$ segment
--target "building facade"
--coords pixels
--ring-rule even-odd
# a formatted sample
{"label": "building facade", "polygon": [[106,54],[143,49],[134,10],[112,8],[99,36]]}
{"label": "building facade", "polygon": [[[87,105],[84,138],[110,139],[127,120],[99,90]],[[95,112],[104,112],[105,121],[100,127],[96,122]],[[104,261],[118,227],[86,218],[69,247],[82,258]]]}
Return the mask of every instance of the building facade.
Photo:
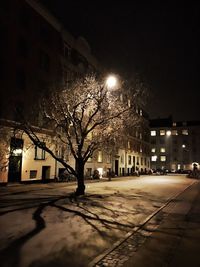
{"label": "building facade", "polygon": [[[22,113],[30,113],[30,122],[38,126],[37,131],[44,141],[49,144],[56,153],[67,160],[70,165],[74,167],[74,161],[72,156],[69,151],[62,151],[62,147],[58,146],[53,137],[51,131],[40,127],[41,118],[39,110],[32,110],[33,103],[37,102],[40,97],[41,93],[48,92],[48,88],[57,90],[61,87],[67,87],[72,80],[79,75],[89,72],[101,72],[101,68],[98,62],[91,52],[90,46],[85,39],[81,37],[75,38],[67,31],[63,27],[62,23],[55,18],[48,10],[37,1],[31,0],[10,0],[2,2],[0,13],[0,32],[1,36],[0,67],[0,81],[1,85],[0,96],[0,123],[1,127],[0,134],[0,183],[14,182],[37,181],[53,179],[59,176],[64,169],[63,166],[44,151],[33,145],[26,134],[19,130],[17,133],[13,134],[17,125],[19,111]],[[99,150],[94,155],[86,164],[85,169],[85,176],[91,177],[95,169],[100,171],[100,175],[105,175],[109,172],[114,171],[115,175],[124,175],[131,174],[134,170],[136,166],[142,171],[150,167],[149,148],[148,141],[146,137],[146,125],[145,128],[145,134],[141,133],[144,129],[133,133],[129,139],[116,151],[115,155],[108,154],[106,151]]]}
{"label": "building facade", "polygon": [[174,122],[171,116],[170,118],[156,119],[150,121],[150,130],[151,152],[151,165],[152,169],[165,169],[174,172],[179,171],[179,172],[192,170],[195,163],[198,167],[200,163],[200,121],[180,121]]}

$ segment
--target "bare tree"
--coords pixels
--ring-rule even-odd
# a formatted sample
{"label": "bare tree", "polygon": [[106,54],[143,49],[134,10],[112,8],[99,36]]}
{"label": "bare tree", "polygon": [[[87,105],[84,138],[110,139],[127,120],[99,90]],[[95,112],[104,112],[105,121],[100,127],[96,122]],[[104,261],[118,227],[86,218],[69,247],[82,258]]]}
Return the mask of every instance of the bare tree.
{"label": "bare tree", "polygon": [[52,130],[52,134],[55,140],[63,145],[65,149],[69,149],[75,160],[75,168],[70,165],[64,158],[58,157],[55,151],[49,148],[45,142],[40,139],[34,127],[24,119],[21,125],[22,128],[34,144],[48,153],[65,167],[70,174],[74,175],[77,179],[77,184],[76,195],[84,194],[85,190],[84,179],[84,166],[88,159],[93,155],[94,151],[101,147],[108,148],[114,146],[116,138],[123,135],[128,126],[132,126],[139,121],[135,106],[138,100],[141,96],[141,90],[122,85],[115,90],[110,89],[105,82],[101,82],[93,75],[78,79],[66,89],[60,90],[53,90],[41,99],[41,106],[40,113],[44,116],[45,127]]}

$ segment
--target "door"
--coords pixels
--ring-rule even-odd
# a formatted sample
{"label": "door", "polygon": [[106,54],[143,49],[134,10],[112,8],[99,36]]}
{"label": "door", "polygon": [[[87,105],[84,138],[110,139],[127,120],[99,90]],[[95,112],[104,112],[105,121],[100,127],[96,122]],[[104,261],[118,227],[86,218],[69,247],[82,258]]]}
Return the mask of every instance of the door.
{"label": "door", "polygon": [[21,180],[22,161],[23,144],[23,140],[18,138],[11,138],[10,147],[11,154],[10,155],[9,161],[8,178],[8,182],[20,182]]}
{"label": "door", "polygon": [[119,163],[119,161],[117,160],[115,160],[115,175],[119,176],[118,175]]}
{"label": "door", "polygon": [[50,166],[42,166],[42,180],[43,182],[47,182],[50,178]]}
{"label": "door", "polygon": [[21,180],[21,172],[22,160],[22,156],[10,156],[9,161],[9,167],[8,178],[8,182],[20,182]]}

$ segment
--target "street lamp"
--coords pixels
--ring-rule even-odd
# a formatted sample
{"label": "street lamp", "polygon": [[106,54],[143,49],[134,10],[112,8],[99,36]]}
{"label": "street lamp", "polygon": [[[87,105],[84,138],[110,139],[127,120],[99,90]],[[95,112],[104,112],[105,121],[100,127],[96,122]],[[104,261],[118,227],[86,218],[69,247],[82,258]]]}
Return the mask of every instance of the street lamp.
{"label": "street lamp", "polygon": [[117,79],[115,75],[109,75],[106,80],[106,85],[108,89],[114,89],[112,88],[116,87],[117,83]]}

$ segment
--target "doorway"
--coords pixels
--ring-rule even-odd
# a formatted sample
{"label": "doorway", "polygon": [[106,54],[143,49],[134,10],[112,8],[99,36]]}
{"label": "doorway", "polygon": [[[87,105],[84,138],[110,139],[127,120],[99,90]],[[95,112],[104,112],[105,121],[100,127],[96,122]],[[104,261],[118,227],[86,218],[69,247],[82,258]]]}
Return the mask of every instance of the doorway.
{"label": "doorway", "polygon": [[50,178],[50,166],[42,166],[42,181],[44,182],[48,182],[48,181]]}
{"label": "doorway", "polygon": [[119,170],[118,172],[119,166],[119,161],[117,160],[115,160],[115,175],[119,176],[118,175],[118,174]]}
{"label": "doorway", "polygon": [[8,172],[8,182],[20,182],[21,180],[22,162],[23,143],[23,140],[18,138],[11,138],[10,147],[10,152]]}

